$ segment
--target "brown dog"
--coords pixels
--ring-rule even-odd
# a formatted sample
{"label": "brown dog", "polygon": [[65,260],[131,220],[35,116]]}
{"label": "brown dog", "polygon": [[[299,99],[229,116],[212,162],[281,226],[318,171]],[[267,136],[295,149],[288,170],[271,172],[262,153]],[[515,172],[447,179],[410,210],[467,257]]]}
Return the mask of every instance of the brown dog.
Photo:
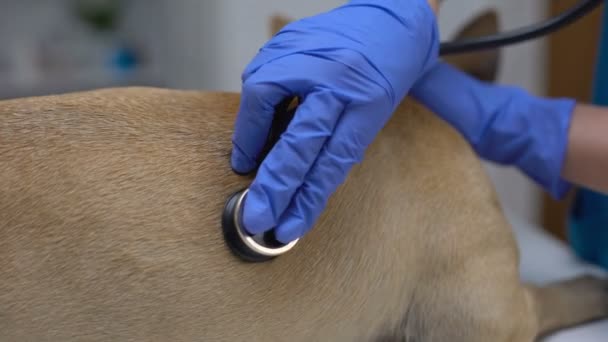
{"label": "brown dog", "polygon": [[[354,168],[344,185],[336,192],[315,228],[289,253],[267,264],[244,264],[232,255],[223,242],[219,219],[228,195],[247,186],[251,179],[232,174],[229,163],[232,128],[240,94],[185,91],[145,88],[111,89],[0,102],[0,341],[521,341],[531,341],[540,334],[608,315],[608,299],[604,282],[587,277],[545,288],[525,287],[519,282],[517,246],[480,161],[458,134],[429,111],[407,99],[367,152],[365,162]],[[469,63],[471,74],[489,74],[478,67],[496,63]]]}

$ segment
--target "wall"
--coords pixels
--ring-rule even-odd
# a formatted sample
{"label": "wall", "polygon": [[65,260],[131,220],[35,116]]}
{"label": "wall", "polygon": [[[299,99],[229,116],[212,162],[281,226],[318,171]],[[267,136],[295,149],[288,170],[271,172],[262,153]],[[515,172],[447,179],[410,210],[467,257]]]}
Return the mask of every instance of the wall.
{"label": "wall", "polygon": [[342,0],[307,1],[283,0],[256,0],[255,3],[238,0],[212,0],[208,1],[190,0],[182,0],[173,2],[167,2],[168,24],[170,35],[173,39],[169,44],[168,50],[172,53],[173,58],[170,84],[184,88],[198,88],[232,90],[239,90],[241,72],[247,63],[269,37],[267,21],[272,14],[279,12],[297,18],[314,14],[342,4]]}
{"label": "wall", "polygon": [[[5,0],[0,2],[0,84],[0,99],[6,98],[37,95],[109,86],[127,85],[131,83],[161,85],[162,81],[161,63],[165,61],[165,46],[161,43],[167,39],[163,34],[164,16],[161,10],[162,1],[135,0],[124,1],[126,7],[121,25],[117,32],[110,34],[101,34],[94,31],[74,15],[73,0],[56,0],[50,1],[28,0]],[[125,44],[137,49],[139,54],[143,59],[139,69],[128,76],[109,66],[110,59],[115,55],[118,46]]]}

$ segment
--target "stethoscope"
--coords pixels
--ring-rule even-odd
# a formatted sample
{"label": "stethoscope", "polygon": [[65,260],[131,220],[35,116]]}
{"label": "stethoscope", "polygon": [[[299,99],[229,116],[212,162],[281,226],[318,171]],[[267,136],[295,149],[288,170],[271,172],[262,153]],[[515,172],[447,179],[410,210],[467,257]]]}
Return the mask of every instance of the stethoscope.
{"label": "stethoscope", "polygon": [[[262,262],[271,260],[292,250],[299,241],[295,240],[287,244],[280,243],[274,236],[274,229],[257,236],[251,236],[244,229],[241,221],[242,209],[248,190],[244,189],[229,196],[223,211],[221,223],[225,242],[232,252],[243,261],[252,262]],[[543,22],[504,32],[498,34],[441,43],[440,50],[440,56],[502,47],[530,40],[550,34],[574,22],[590,13],[601,4],[604,0],[582,0],[565,12]],[[262,162],[285,130],[295,114],[294,104],[296,99],[287,99],[277,106],[269,136],[261,154],[258,159],[258,165]]]}

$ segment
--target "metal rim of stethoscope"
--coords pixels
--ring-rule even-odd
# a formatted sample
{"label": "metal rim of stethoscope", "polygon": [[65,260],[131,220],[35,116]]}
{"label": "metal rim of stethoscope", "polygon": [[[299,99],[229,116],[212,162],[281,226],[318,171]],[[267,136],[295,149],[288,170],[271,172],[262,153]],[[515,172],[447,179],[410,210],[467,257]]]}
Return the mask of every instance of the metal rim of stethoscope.
{"label": "metal rim of stethoscope", "polygon": [[[231,195],[226,203],[222,216],[222,225],[225,242],[235,255],[248,262],[265,262],[284,254],[293,249],[299,240],[295,240],[287,244],[279,243],[274,234],[273,229],[260,236],[252,236],[245,231],[241,222],[243,204],[249,189],[245,189]],[[578,4],[563,13],[544,22],[514,30],[493,35],[442,43],[440,47],[440,55],[454,54],[485,49],[492,49],[533,39],[553,32],[585,16],[601,4],[604,0],[581,0]],[[289,123],[295,112],[287,110],[292,99],[287,99],[278,106],[266,146],[261,158],[271,149]]]}
{"label": "metal rim of stethoscope", "polygon": [[295,240],[287,244],[280,243],[276,238],[273,230],[267,232],[256,236],[248,234],[245,230],[242,224],[242,213],[244,200],[248,193],[249,189],[245,189],[232,194],[227,202],[222,219],[224,236],[227,243],[234,253],[247,261],[254,262],[266,261],[288,252],[297,244],[298,240]]}
{"label": "metal rim of stethoscope", "polygon": [[440,55],[444,55],[471,52],[478,50],[497,48],[530,40],[549,34],[562,28],[570,24],[587,15],[605,1],[603,0],[581,0],[569,9],[560,14],[545,21],[505,32],[491,35],[442,43],[440,47]]}

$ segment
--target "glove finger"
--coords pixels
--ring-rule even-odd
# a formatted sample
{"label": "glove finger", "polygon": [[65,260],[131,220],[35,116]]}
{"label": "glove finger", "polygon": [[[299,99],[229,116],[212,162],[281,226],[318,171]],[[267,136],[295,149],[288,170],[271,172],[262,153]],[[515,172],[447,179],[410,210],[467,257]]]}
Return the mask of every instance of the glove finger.
{"label": "glove finger", "polygon": [[323,149],[314,165],[283,216],[276,230],[276,236],[279,241],[287,243],[303,236],[313,225],[324,209],[329,198],[344,181],[352,167],[363,159],[364,152],[384,123],[366,111],[361,113],[351,112],[346,112],[343,117],[334,134]]}
{"label": "glove finger", "polygon": [[[250,172],[257,166],[257,158],[265,144],[271,125],[276,106],[282,101],[290,95],[289,91],[279,85],[269,82],[264,82],[256,79],[255,75],[243,84],[240,107],[236,118],[234,132],[232,140],[233,146],[231,157],[231,165],[235,172],[243,174]],[[264,70],[265,75],[270,71]]]}
{"label": "glove finger", "polygon": [[294,117],[286,130],[263,162],[244,202],[243,215],[243,224],[248,233],[255,234],[264,232],[276,226],[278,220],[289,204],[293,195],[301,185],[326,141],[330,137],[343,110],[343,104],[329,91],[322,90],[309,94],[298,108]]}

